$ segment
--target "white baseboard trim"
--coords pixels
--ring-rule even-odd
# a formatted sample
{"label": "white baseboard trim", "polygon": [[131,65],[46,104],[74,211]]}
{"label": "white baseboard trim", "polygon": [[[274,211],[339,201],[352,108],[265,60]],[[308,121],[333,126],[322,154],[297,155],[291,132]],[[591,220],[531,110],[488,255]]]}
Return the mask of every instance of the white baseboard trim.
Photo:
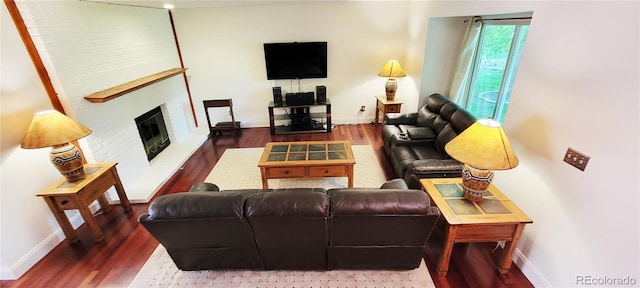
{"label": "white baseboard trim", "polygon": [[553,287],[544,277],[534,265],[524,256],[519,249],[516,249],[513,258],[514,263],[519,267],[522,272],[532,284],[535,287]]}
{"label": "white baseboard trim", "polygon": [[[30,269],[39,261],[43,258],[66,238],[61,228],[58,228],[50,235],[25,255],[8,268],[1,271],[0,279],[5,280],[16,280]],[[74,216],[70,217],[69,220],[73,228],[76,229],[84,223],[84,220],[77,211]],[[94,201],[89,207],[92,213],[95,213],[99,208],[98,203]]]}

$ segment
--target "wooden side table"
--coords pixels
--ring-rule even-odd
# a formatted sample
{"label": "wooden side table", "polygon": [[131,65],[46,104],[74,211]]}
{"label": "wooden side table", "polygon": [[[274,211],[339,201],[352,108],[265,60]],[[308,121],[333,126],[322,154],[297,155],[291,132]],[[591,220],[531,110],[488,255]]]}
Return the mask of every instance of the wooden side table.
{"label": "wooden side table", "polygon": [[475,203],[465,199],[462,195],[461,178],[440,178],[436,179],[421,179],[420,183],[435,205],[439,208],[446,221],[445,226],[445,241],[443,251],[437,265],[438,273],[442,276],[447,274],[451,254],[454,243],[506,241],[503,253],[498,260],[498,273],[503,274],[507,273],[511,266],[513,254],[525,226],[525,225],[534,222],[508,198],[492,184],[490,186],[483,200]]}
{"label": "wooden side table", "polygon": [[84,168],[86,174],[86,178],[75,182],[68,182],[63,178],[41,191],[37,196],[43,197],[48,206],[51,210],[62,229],[66,237],[71,243],[75,243],[79,240],[74,229],[63,211],[77,209],[80,213],[93,235],[95,242],[101,242],[104,238],[101,230],[88,206],[97,199],[103,212],[109,212],[111,208],[104,194],[111,186],[115,187],[122,206],[125,212],[131,211],[131,207],[128,199],[116,169],[117,162],[109,162],[107,163],[101,163],[85,164]]}
{"label": "wooden side table", "polygon": [[401,110],[401,105],[404,103],[396,98],[397,99],[391,100],[387,100],[387,99],[385,95],[379,95],[377,96],[376,97],[376,107],[375,124],[379,124],[379,113],[382,112],[383,118],[386,113],[399,113]]}

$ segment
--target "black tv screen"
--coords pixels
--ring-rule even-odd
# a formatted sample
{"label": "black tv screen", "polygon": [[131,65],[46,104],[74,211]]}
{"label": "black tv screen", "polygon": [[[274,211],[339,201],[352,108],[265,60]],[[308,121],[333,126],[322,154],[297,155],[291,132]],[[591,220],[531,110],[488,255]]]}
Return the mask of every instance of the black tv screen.
{"label": "black tv screen", "polygon": [[286,79],[321,78],[327,78],[327,42],[293,42],[291,43],[265,43],[264,48],[267,76],[267,80]]}

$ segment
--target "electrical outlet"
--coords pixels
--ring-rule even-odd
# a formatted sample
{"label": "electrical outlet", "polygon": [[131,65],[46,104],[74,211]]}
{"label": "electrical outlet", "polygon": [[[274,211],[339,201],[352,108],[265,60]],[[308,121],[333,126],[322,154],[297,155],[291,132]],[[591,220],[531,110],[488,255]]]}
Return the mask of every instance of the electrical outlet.
{"label": "electrical outlet", "polygon": [[363,104],[360,109],[361,112],[364,112],[365,111],[365,107]]}
{"label": "electrical outlet", "polygon": [[588,162],[590,158],[590,157],[582,153],[577,151],[573,148],[569,147],[564,157],[564,162],[566,162],[582,171],[584,171]]}

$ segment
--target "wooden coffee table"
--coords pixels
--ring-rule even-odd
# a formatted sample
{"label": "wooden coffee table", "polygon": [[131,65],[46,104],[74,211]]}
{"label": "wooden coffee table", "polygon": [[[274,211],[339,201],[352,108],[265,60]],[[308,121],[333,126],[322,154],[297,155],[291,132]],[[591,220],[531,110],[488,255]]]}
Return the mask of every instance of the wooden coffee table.
{"label": "wooden coffee table", "polygon": [[505,274],[510,268],[514,251],[526,224],[534,222],[508,198],[493,185],[490,185],[487,193],[481,201],[474,203],[466,199],[462,195],[461,178],[440,178],[436,179],[420,179],[422,188],[427,192],[433,202],[440,210],[446,221],[444,249],[437,265],[438,273],[443,276],[447,274],[451,254],[454,243],[506,241],[503,253],[498,260],[498,273]]}
{"label": "wooden coffee table", "polygon": [[267,143],[258,164],[260,168],[262,179],[263,189],[268,189],[268,179],[297,178],[345,177],[348,177],[348,187],[353,187],[353,179],[355,159],[349,141],[299,141],[297,142],[271,142]]}

